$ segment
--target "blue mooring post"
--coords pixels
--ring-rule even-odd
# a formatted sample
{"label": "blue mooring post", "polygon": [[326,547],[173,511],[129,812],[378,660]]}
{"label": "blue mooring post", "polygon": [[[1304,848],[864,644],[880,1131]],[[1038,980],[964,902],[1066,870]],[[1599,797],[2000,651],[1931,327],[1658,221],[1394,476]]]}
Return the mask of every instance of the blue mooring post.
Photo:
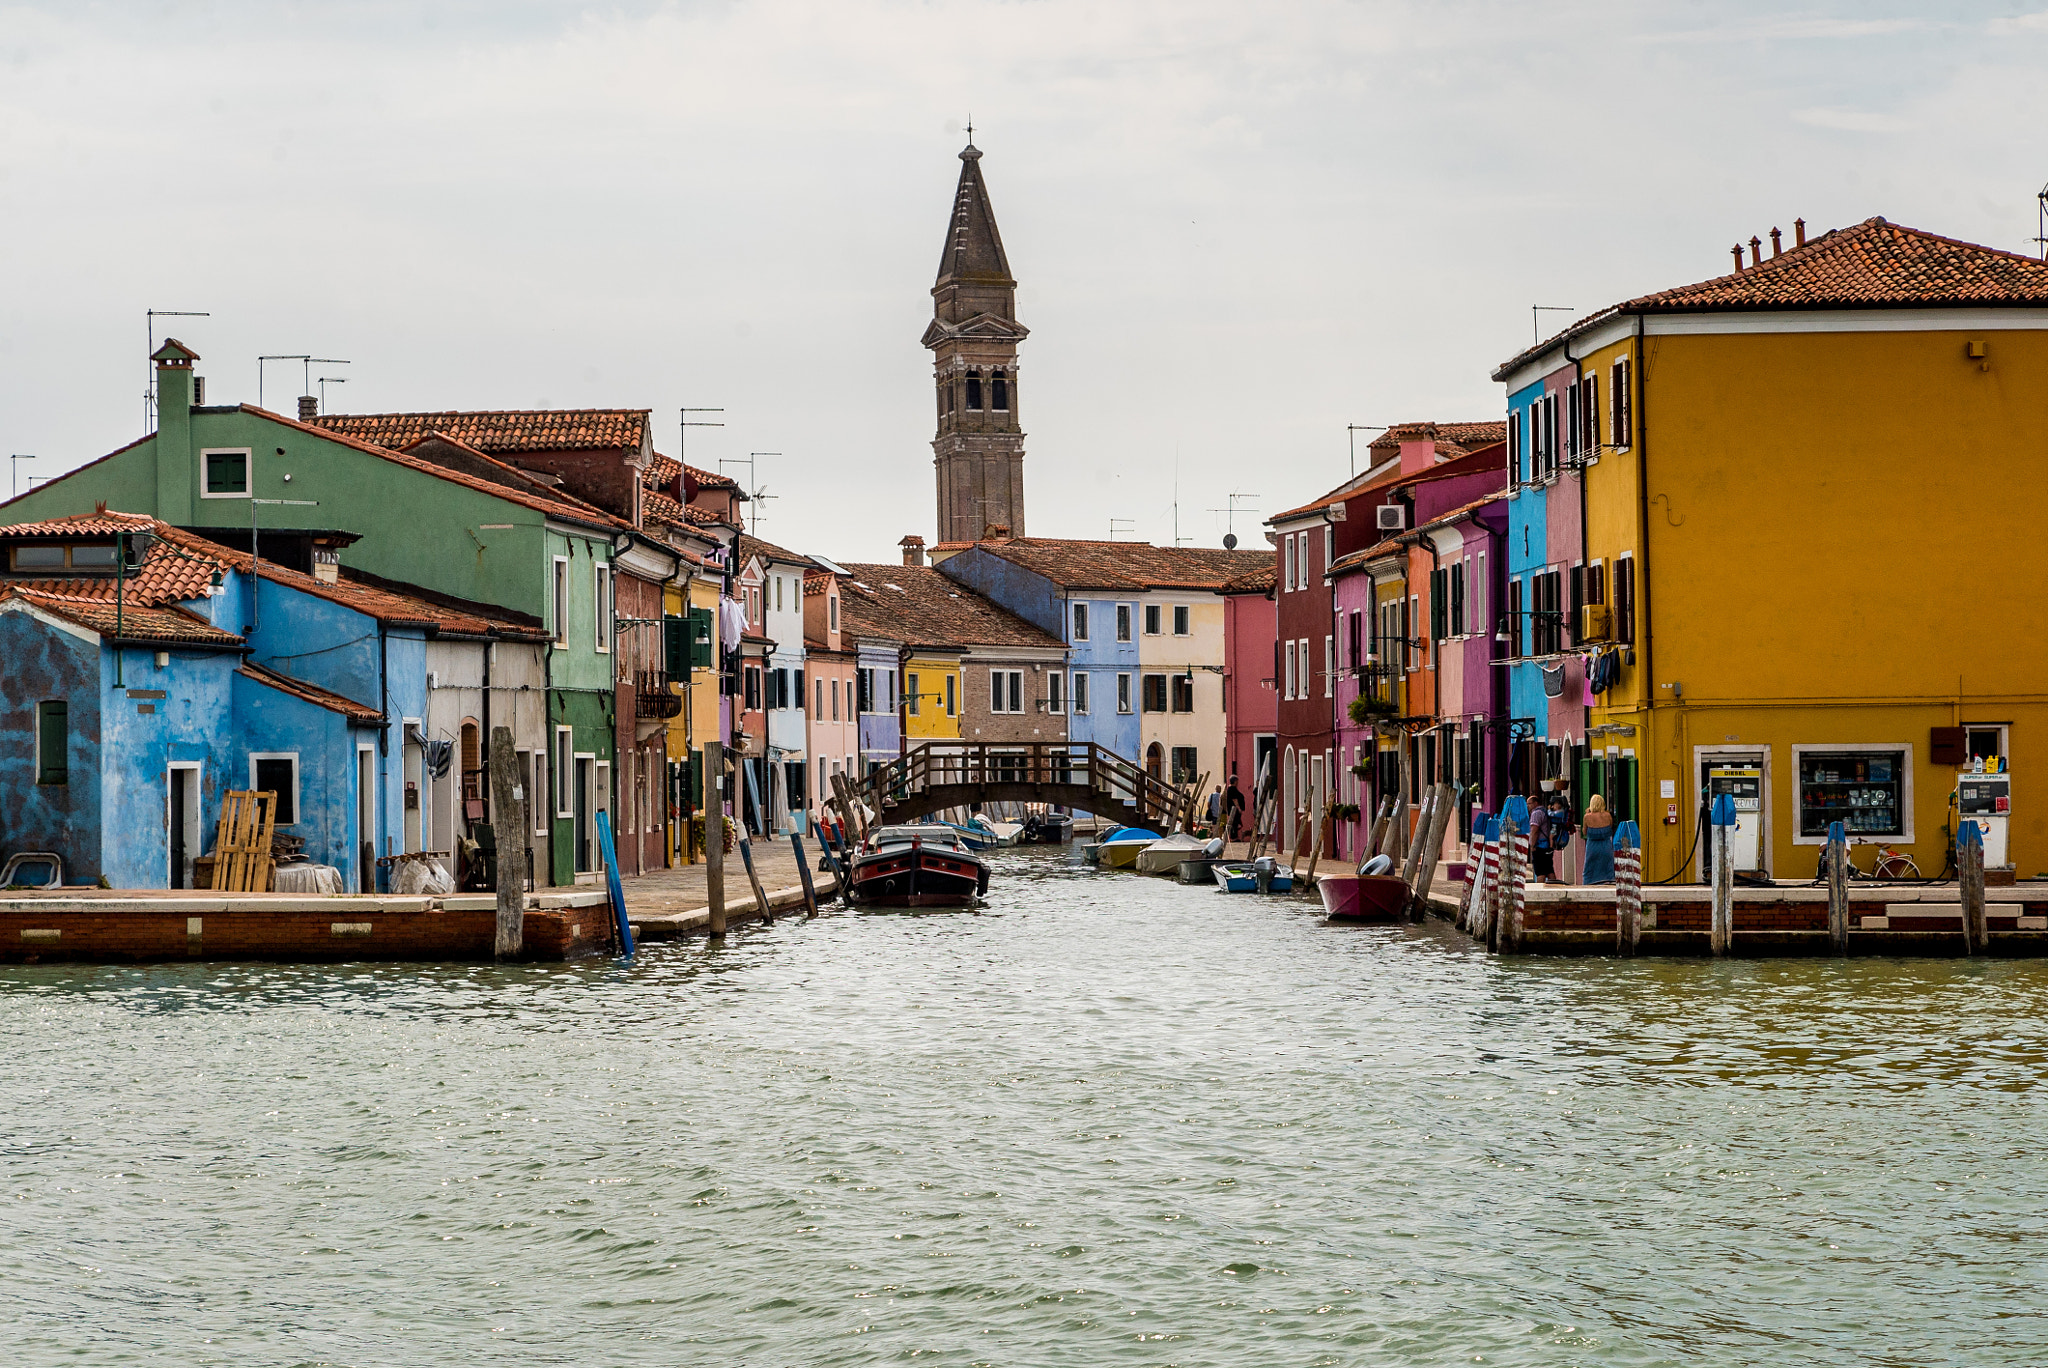
{"label": "blue mooring post", "polygon": [[636,952],[617,865],[615,849],[607,812],[602,810],[596,814],[601,853],[606,869],[609,896],[614,910],[622,956],[630,957]]}
{"label": "blue mooring post", "polygon": [[1727,956],[1732,948],[1732,899],[1731,836],[1738,819],[1732,795],[1723,793],[1714,797],[1710,810],[1710,824],[1713,829],[1714,884],[1710,937],[1711,951],[1716,956]]}
{"label": "blue mooring post", "polygon": [[805,899],[807,918],[815,918],[818,913],[817,901],[811,871],[807,862],[801,835],[793,830],[790,836]]}
{"label": "blue mooring post", "polygon": [[1986,921],[1982,831],[1977,822],[1969,817],[1961,817],[1957,832],[1957,870],[1966,953],[1973,954],[1986,948],[1988,925]]}

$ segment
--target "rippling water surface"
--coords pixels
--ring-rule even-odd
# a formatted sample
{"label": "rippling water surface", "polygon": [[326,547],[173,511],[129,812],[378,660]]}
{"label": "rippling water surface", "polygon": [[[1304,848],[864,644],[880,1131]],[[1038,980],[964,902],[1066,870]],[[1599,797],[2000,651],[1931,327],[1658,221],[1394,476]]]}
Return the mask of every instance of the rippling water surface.
{"label": "rippling water surface", "polygon": [[1005,852],[984,914],[835,916],[643,951],[636,963],[500,968],[197,966],[0,970],[0,1033],[11,1100],[0,1136],[0,1337],[10,1364],[1405,1364],[2038,1364],[2048,1357],[2042,1251],[2048,1184],[2040,1099],[2048,966],[2024,962],[1584,962],[1487,959],[1443,928],[1332,929],[1300,903],[1216,894],[1061,865],[1057,852]]}

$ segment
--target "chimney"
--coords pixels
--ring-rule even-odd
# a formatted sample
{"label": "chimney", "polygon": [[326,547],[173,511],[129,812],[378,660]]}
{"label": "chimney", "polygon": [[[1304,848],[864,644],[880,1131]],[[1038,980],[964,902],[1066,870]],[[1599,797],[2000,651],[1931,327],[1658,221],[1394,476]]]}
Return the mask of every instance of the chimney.
{"label": "chimney", "polygon": [[1769,233],[1772,249],[1771,255],[1774,260],[1782,254],[1781,230],[1774,226]]}
{"label": "chimney", "polygon": [[303,395],[298,398],[298,420],[302,423],[311,424],[318,415],[318,401],[313,395]]}
{"label": "chimney", "polygon": [[1735,273],[1740,273],[1743,269],[1742,245],[1738,242],[1732,249]]}
{"label": "chimney", "polygon": [[312,572],[315,579],[328,584],[338,583],[338,571],[339,553],[337,549],[316,547],[312,554]]}
{"label": "chimney", "polygon": [[1753,235],[1748,244],[1750,250],[1752,267],[1760,265],[1761,261],[1761,240]]}
{"label": "chimney", "polygon": [[904,537],[899,543],[902,553],[902,563],[906,566],[922,567],[925,563],[924,539],[915,533]]}
{"label": "chimney", "polygon": [[1806,242],[1806,230],[1804,221],[1803,217],[1795,219],[1795,246],[1804,246]]}

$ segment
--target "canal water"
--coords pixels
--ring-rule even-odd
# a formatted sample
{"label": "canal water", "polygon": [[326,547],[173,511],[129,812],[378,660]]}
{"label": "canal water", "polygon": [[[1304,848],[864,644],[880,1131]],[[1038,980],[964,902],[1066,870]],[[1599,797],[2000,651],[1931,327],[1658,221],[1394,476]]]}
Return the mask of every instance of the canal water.
{"label": "canal water", "polygon": [[2039,1364],[2048,1353],[2042,1063],[2048,1047],[2048,964],[1953,961],[1593,962],[1488,959],[1445,928],[1332,928],[1299,901],[1227,896],[1005,851],[982,914],[839,915],[643,950],[636,963],[500,968],[197,966],[9,969],[0,983],[7,1084],[0,1292],[8,1364],[666,1365]]}

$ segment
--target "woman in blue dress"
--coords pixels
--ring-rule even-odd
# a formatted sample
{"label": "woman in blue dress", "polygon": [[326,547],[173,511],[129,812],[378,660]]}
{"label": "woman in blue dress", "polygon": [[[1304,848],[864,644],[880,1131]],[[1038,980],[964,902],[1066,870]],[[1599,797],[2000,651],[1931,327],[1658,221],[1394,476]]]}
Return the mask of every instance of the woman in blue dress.
{"label": "woman in blue dress", "polygon": [[1582,833],[1585,844],[1584,871],[1580,881],[1583,885],[1612,883],[1614,879],[1614,820],[1601,795],[1595,794],[1590,797],[1582,825]]}

